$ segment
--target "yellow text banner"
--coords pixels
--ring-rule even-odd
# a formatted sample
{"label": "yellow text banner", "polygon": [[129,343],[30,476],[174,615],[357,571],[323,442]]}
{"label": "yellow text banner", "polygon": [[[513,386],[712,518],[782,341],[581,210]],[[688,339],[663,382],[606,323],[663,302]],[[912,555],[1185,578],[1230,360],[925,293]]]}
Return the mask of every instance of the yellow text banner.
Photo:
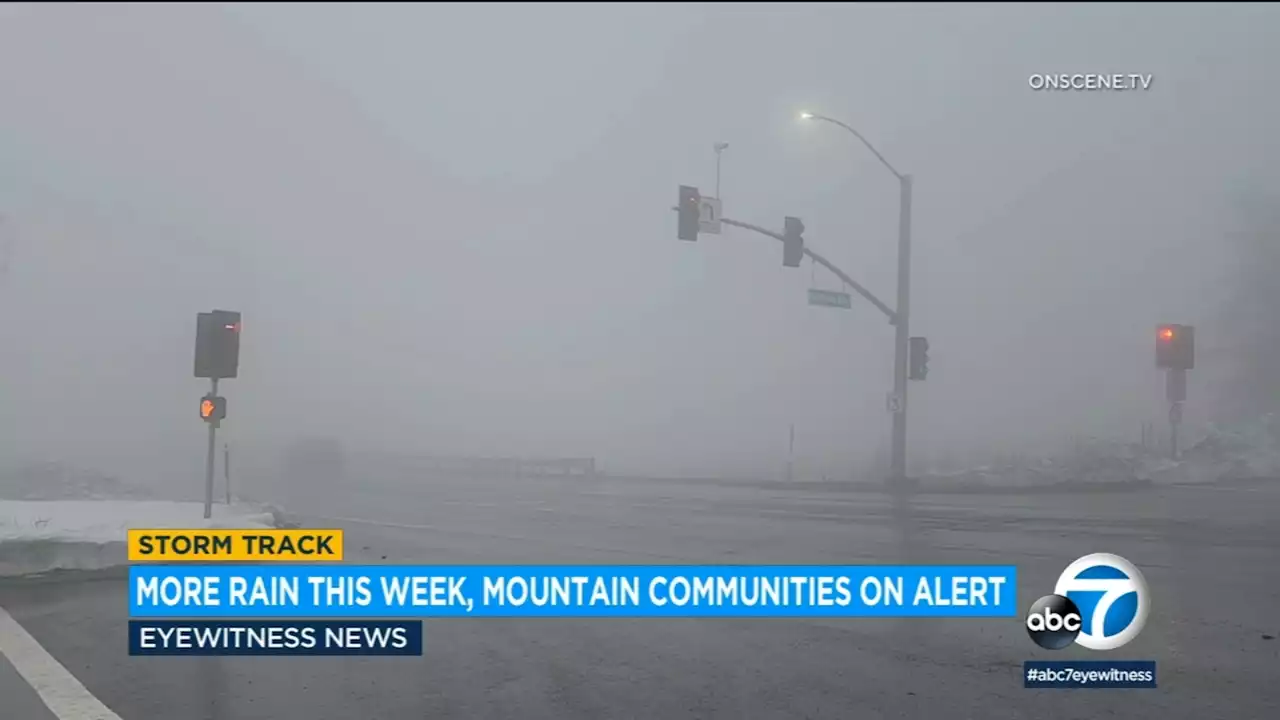
{"label": "yellow text banner", "polygon": [[250,562],[254,561],[319,562],[344,560],[342,529],[129,529],[127,540],[129,562]]}

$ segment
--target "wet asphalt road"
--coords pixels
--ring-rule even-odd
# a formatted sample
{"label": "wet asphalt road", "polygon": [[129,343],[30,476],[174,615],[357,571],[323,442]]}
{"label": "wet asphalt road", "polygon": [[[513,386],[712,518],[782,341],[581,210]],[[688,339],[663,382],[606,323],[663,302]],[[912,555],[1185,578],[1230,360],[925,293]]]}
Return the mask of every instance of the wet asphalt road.
{"label": "wet asphalt road", "polygon": [[[1114,659],[1156,659],[1160,689],[1117,691],[1024,690],[1020,670],[1024,660],[1103,657],[1078,648],[1052,653],[1030,643],[1019,619],[969,620],[518,620],[468,619],[427,621],[422,658],[128,658],[125,583],[121,573],[73,574],[36,581],[0,583],[0,604],[95,695],[125,720],[292,720],[438,718],[931,718],[1265,717],[1280,701],[1280,640],[1275,611],[1280,604],[1280,490],[1239,488],[1177,488],[1108,495],[919,496],[902,503],[883,495],[671,484],[530,480],[518,482],[451,482],[416,490],[313,493],[292,500],[305,525],[344,527],[349,560],[406,563],[986,563],[1019,565],[1019,608],[1052,591],[1057,576],[1070,561],[1089,552],[1115,552],[1137,563],[1153,588],[1153,610],[1145,632]],[[0,658],[0,716],[7,720],[49,720],[53,717],[7,662]]]}

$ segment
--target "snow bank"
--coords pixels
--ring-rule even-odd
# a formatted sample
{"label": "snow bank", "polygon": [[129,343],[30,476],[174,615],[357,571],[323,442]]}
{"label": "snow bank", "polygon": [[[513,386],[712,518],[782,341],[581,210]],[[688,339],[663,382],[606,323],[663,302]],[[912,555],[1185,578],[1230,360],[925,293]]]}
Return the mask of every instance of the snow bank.
{"label": "snow bank", "polygon": [[1280,416],[1267,416],[1251,422],[1232,425],[1210,426],[1203,438],[1189,445],[1176,462],[1166,459],[1150,462],[1144,469],[1144,476],[1158,483],[1176,484],[1280,479]]}
{"label": "snow bank", "polygon": [[267,528],[285,526],[282,513],[268,506],[244,505],[214,506],[213,518],[203,520],[203,503],[123,500],[88,500],[46,501],[0,500],[0,577],[36,574],[60,569],[91,570],[127,564],[126,531],[132,528]]}
{"label": "snow bank", "polygon": [[1188,444],[1176,462],[1155,449],[1133,444],[1095,442],[1063,457],[990,465],[957,472],[925,474],[919,478],[922,488],[1026,488],[1115,486],[1122,484],[1200,484],[1252,480],[1280,479],[1280,418],[1268,416],[1251,422],[1227,426],[1209,426],[1202,438]]}

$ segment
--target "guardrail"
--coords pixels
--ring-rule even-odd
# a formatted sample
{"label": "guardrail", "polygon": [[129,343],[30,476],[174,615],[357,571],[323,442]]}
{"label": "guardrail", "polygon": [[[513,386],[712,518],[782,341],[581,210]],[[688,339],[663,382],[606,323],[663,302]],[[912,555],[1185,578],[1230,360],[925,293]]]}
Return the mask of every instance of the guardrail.
{"label": "guardrail", "polygon": [[423,457],[400,458],[397,464],[404,468],[419,472],[427,472],[469,477],[580,477],[591,478],[597,475],[595,458],[495,458],[427,456]]}

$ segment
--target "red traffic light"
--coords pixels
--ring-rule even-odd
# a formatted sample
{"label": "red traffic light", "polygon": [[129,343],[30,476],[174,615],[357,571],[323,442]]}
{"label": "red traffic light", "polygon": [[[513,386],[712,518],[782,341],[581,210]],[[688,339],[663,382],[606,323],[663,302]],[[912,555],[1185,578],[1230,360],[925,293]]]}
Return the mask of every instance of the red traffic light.
{"label": "red traffic light", "polygon": [[1156,367],[1170,369],[1189,370],[1194,368],[1194,327],[1189,325],[1175,324],[1162,324],[1156,326]]}
{"label": "red traffic light", "polygon": [[200,407],[200,414],[203,419],[209,419],[214,415],[216,408],[215,403],[210,399],[207,398],[202,400]]}

